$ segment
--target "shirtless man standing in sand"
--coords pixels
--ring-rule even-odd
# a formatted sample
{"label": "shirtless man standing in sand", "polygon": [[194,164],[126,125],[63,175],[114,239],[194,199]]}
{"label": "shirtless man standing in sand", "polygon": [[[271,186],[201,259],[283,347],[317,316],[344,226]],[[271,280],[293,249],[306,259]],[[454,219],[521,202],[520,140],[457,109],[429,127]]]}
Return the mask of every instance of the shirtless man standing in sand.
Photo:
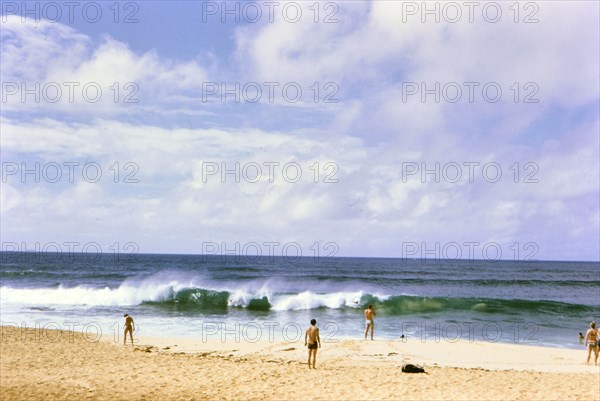
{"label": "shirtless man standing in sand", "polygon": [[126,340],[128,332],[129,333],[131,341],[132,347],[133,345],[133,338],[132,334],[134,329],[134,321],[132,317],[125,313],[124,318],[125,316],[124,336],[124,345],[126,345]]}
{"label": "shirtless man standing in sand", "polygon": [[588,350],[587,364],[588,364],[591,356],[591,352],[594,351],[595,357],[595,365],[597,365],[600,347],[598,343],[598,337],[600,334],[596,328],[596,323],[591,321],[590,325],[590,329],[586,332],[585,339]]}
{"label": "shirtless man standing in sand", "polygon": [[373,340],[374,322],[374,317],[376,313],[372,305],[369,305],[367,309],[365,309],[364,313],[366,321],[365,336],[365,340],[367,339],[367,335],[370,328],[371,334],[371,340]]}
{"label": "shirtless man standing in sand", "polygon": [[311,355],[312,357],[312,367],[316,369],[315,362],[316,364],[316,357],[318,348],[322,346],[321,345],[318,326],[316,328],[316,320],[312,319],[310,323],[312,324],[307,328],[305,336],[305,343],[308,347],[308,364],[309,370],[311,367]]}

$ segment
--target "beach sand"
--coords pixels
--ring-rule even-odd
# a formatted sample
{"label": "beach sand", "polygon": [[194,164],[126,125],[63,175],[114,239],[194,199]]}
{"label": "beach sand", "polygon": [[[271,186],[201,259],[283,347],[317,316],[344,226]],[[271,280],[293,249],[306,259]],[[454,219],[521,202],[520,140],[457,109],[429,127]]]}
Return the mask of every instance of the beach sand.
{"label": "beach sand", "polygon": [[[348,340],[324,343],[319,351],[316,370],[309,370],[306,364],[307,351],[302,343],[242,342],[213,340],[206,342],[190,339],[140,338],[136,345],[125,347],[109,338],[98,339],[75,332],[22,329],[14,327],[2,327],[0,366],[0,400],[53,400],[57,399],[120,400],[363,400],[372,399],[395,400],[600,400],[600,371],[598,367],[585,365],[586,351],[549,348],[510,344],[462,342],[422,342],[415,338],[407,341],[377,341]],[[404,374],[399,367],[406,362],[423,365],[428,374]]]}

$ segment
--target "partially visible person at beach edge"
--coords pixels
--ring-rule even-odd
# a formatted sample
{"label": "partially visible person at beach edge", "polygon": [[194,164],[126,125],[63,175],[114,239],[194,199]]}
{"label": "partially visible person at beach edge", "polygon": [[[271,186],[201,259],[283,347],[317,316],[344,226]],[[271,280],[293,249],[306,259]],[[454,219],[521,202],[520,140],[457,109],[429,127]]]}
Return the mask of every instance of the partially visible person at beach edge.
{"label": "partially visible person at beach edge", "polygon": [[591,356],[592,351],[594,351],[595,357],[595,364],[596,366],[598,361],[599,351],[598,338],[600,334],[596,328],[596,323],[591,321],[590,328],[586,333],[585,338],[586,342],[586,346],[588,349],[588,354],[586,363],[588,364]]}
{"label": "partially visible person at beach edge", "polygon": [[579,334],[579,343],[582,344],[583,344],[584,338],[583,334],[580,331]]}
{"label": "partially visible person at beach edge", "polygon": [[365,326],[365,340],[367,339],[367,335],[370,328],[371,334],[371,340],[373,340],[374,326],[374,317],[376,313],[372,305],[369,305],[367,309],[365,309],[364,313],[366,321]]}
{"label": "partially visible person at beach edge", "polygon": [[126,340],[128,332],[130,337],[130,338],[132,346],[134,345],[133,342],[133,338],[134,322],[133,318],[127,314],[124,314],[125,321],[124,330],[124,347],[126,344]]}
{"label": "partially visible person at beach edge", "polygon": [[312,357],[312,368],[315,368],[317,351],[321,345],[318,326],[316,328],[316,321],[317,320],[313,319],[310,321],[311,325],[307,328],[305,336],[305,344],[308,348],[308,364],[309,370],[311,367],[311,355]]}

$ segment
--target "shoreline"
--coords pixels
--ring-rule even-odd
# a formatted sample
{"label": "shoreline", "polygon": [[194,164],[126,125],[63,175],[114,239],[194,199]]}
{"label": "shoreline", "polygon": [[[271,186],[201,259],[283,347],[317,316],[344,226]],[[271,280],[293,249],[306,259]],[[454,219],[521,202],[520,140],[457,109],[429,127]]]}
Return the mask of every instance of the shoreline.
{"label": "shoreline", "polygon": [[[203,341],[199,339],[140,337],[134,347],[108,338],[100,339],[74,331],[38,330],[1,326],[0,400],[39,399],[133,400],[164,399],[207,400],[211,399],[234,400],[246,399],[259,400],[366,400],[371,399],[394,400],[398,399],[491,400],[600,400],[600,367],[584,365],[587,352],[535,346],[479,343],[442,343],[378,340],[344,340],[334,343],[323,342],[318,352],[316,370],[308,369],[306,363],[307,351],[303,343]],[[400,373],[403,362],[425,366],[426,374],[412,374]]]}
{"label": "shoreline", "polygon": [[[585,364],[587,350],[576,351],[571,349],[517,344],[459,341],[452,343],[444,341],[438,342],[431,341],[423,342],[416,340],[352,340],[342,339],[337,341],[328,342],[322,341],[319,357],[323,361],[347,358],[365,360],[373,359],[386,360],[391,363],[411,363],[419,365],[466,369],[482,369],[502,371],[558,372],[579,373],[600,373],[600,366],[593,366],[593,353],[590,366]],[[134,347],[152,347],[163,352],[172,353],[195,354],[204,353],[227,354],[233,356],[261,355],[266,356],[278,355],[287,361],[302,361],[307,351],[302,342],[259,341],[255,342],[239,341],[222,341],[216,340],[202,341],[202,339],[140,336]],[[530,358],[535,358],[535,362],[530,362]]]}
{"label": "shoreline", "polygon": [[[493,370],[506,370],[552,372],[566,372],[574,370],[580,373],[593,373],[593,352],[590,365],[586,365],[587,348],[576,349],[549,345],[535,345],[520,343],[481,341],[461,339],[457,341],[441,340],[423,340],[418,337],[402,339],[384,339],[366,340],[354,338],[343,338],[328,340],[321,336],[323,356],[329,358],[376,356],[367,352],[391,353],[402,354],[406,360],[413,360],[417,364],[458,368],[479,368]],[[284,349],[301,360],[304,355],[298,355],[298,350],[305,351],[303,341],[284,341],[274,338],[269,340],[261,338],[255,341],[225,336],[225,340],[214,338],[159,336],[148,335],[140,336],[134,334],[134,348],[152,348],[165,353],[192,354],[207,353],[230,353],[235,356],[241,356],[253,354],[264,355]],[[1,342],[5,343],[5,338],[16,336],[21,342],[48,343],[72,343],[75,337],[82,337],[88,344],[101,343],[123,346],[122,333],[106,334],[90,331],[86,334],[79,330],[70,330],[20,327],[0,325]],[[536,357],[537,363],[530,363],[525,357]],[[128,338],[127,347],[132,348]],[[559,360],[563,364],[553,364]],[[600,374],[600,365],[596,371]],[[569,368],[565,369],[565,362]]]}
{"label": "shoreline", "polygon": [[[111,317],[101,316],[91,319],[87,316],[57,319],[57,313],[32,321],[11,312],[3,314],[3,320],[0,324],[9,327],[18,327],[55,330],[81,330],[86,327],[91,331],[99,332],[103,339],[122,335],[122,319],[114,317],[127,311],[142,320],[142,336],[150,338],[156,337],[179,338],[190,340],[204,338],[215,342],[224,337],[229,342],[238,337],[251,342],[258,338],[260,342],[266,337],[280,342],[301,340],[309,318],[297,319],[279,324],[275,315],[268,320],[258,318],[245,320],[202,318],[197,319],[185,317],[178,319],[146,316],[127,309],[117,310]],[[402,332],[410,342],[477,343],[529,346],[580,351],[585,350],[585,346],[578,341],[576,333],[586,331],[588,327],[564,328],[549,330],[530,323],[523,323],[518,326],[512,323],[502,326],[497,322],[484,323],[449,323],[439,320],[433,320],[428,327],[418,321],[404,321],[402,326],[388,328],[387,321],[379,320],[375,335],[378,340],[399,341]],[[343,341],[361,339],[365,327],[356,319],[350,322],[344,321],[345,326],[338,325],[334,320],[318,319],[320,323],[322,337]]]}

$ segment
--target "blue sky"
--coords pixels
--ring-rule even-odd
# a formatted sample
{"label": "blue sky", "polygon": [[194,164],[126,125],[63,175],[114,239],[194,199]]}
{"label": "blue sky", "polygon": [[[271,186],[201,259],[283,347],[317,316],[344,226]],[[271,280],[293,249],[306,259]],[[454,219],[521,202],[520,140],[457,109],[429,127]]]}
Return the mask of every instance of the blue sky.
{"label": "blue sky", "polygon": [[[419,8],[422,2],[279,2],[270,22],[266,2],[227,2],[229,8],[239,7],[238,23],[232,13],[222,22],[222,2],[78,2],[71,22],[65,2],[53,2],[63,15],[57,22],[47,3],[28,2],[25,16],[22,2],[2,3],[2,110],[0,123],[2,167],[1,232],[5,250],[18,243],[30,249],[50,243],[100,243],[106,252],[112,243],[136,242],[140,252],[200,253],[207,243],[223,244],[229,249],[255,243],[299,244],[305,256],[312,256],[315,242],[325,255],[325,244],[336,243],[337,256],[442,257],[456,244],[467,259],[471,243],[477,243],[474,259],[486,258],[481,249],[501,249],[502,259],[522,260],[531,253],[534,259],[593,260],[600,259],[600,193],[598,2],[521,2],[518,17],[511,2],[477,3],[471,23],[462,2],[429,2],[439,10],[439,22]],[[242,10],[263,12],[259,22],[248,23]],[[82,87],[103,91],[94,103],[81,92]],[[95,182],[89,176],[98,165],[103,175]],[[239,174],[221,175],[222,168],[235,169],[239,164]],[[97,6],[103,11],[97,22],[89,22]],[[458,7],[463,16],[453,23],[452,7]],[[39,166],[39,177],[22,171]],[[53,180],[56,164],[62,169],[60,179]],[[285,174],[300,170],[298,181]],[[493,11],[502,10],[495,23]]]}

